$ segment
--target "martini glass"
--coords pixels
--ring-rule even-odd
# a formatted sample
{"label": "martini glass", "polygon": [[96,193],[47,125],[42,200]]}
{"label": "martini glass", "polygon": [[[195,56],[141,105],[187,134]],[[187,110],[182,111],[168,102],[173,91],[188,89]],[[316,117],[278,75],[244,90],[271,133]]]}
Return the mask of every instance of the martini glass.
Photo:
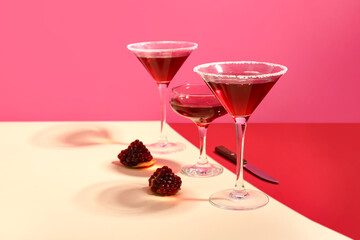
{"label": "martini glass", "polygon": [[185,175],[193,177],[210,177],[220,175],[223,171],[223,167],[209,163],[206,154],[206,137],[207,129],[210,123],[217,118],[222,116],[227,113],[221,104],[207,86],[203,84],[186,84],[172,88],[170,105],[175,112],[182,116],[191,119],[197,126],[199,131],[200,141],[200,156],[196,164],[184,166],[181,171]]}
{"label": "martini glass", "polygon": [[201,76],[235,122],[237,139],[237,155],[236,178],[235,187],[231,189],[222,190],[211,195],[209,200],[215,206],[226,209],[243,210],[255,209],[263,206],[267,204],[269,200],[268,196],[261,192],[255,190],[245,189],[243,177],[243,160],[245,133],[247,122],[253,112],[277,81],[288,69],[284,66],[270,63],[243,61],[241,62],[222,62],[205,64],[195,67],[193,70]]}
{"label": "martini glass", "polygon": [[146,146],[153,153],[171,153],[183,150],[186,145],[179,143],[170,143],[163,131],[164,123],[166,120],[166,97],[168,85],[182,65],[191,53],[191,52],[198,47],[196,43],[180,41],[156,41],[152,42],[145,42],[129,44],[127,48],[134,53],[158,85],[160,95],[161,119],[160,136],[157,142]]}

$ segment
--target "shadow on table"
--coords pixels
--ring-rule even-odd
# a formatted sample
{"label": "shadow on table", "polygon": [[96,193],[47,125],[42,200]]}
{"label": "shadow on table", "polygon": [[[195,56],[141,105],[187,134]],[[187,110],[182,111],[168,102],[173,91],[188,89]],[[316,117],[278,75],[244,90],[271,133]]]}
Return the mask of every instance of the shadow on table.
{"label": "shadow on table", "polygon": [[139,184],[129,183],[125,184],[112,181],[114,182],[108,182],[96,184],[88,187],[82,190],[75,196],[74,201],[78,207],[88,212],[92,212],[96,214],[127,217],[142,215],[167,211],[171,211],[173,213],[180,213],[194,206],[193,201],[198,202],[207,202],[209,199],[199,199],[186,197],[182,190],[177,194],[173,196],[168,196],[166,197],[157,195],[151,192],[146,184]]}
{"label": "shadow on table", "polygon": [[110,163],[112,164],[108,164],[107,167],[111,170],[116,172],[119,173],[132,176],[143,177],[150,177],[157,168],[160,168],[164,166],[167,166],[172,169],[174,173],[178,173],[181,169],[181,165],[178,163],[174,161],[167,159],[159,158],[155,158],[156,160],[155,164],[152,166],[145,168],[132,168],[126,167],[121,164],[119,160],[115,160]]}
{"label": "shadow on table", "polygon": [[97,124],[87,123],[70,123],[68,124],[60,124],[60,125],[48,128],[40,132],[32,138],[32,143],[38,146],[45,147],[60,147],[64,148],[81,147],[85,147],[97,145],[112,144],[117,144],[128,145],[129,143],[120,142],[115,140],[114,139],[110,132],[116,131],[115,129],[111,129],[111,131],[105,127]]}

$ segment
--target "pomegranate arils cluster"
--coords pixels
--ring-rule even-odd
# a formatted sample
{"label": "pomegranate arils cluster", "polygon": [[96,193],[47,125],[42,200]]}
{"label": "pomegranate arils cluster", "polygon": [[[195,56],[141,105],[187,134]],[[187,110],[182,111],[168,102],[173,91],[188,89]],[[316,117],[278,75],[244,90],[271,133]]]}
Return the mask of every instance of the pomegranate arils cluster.
{"label": "pomegranate arils cluster", "polygon": [[158,168],[149,179],[149,186],[152,192],[167,196],[176,194],[180,189],[182,182],[180,177],[174,174],[170,168],[166,166],[161,167],[163,168]]}
{"label": "pomegranate arils cluster", "polygon": [[127,149],[121,151],[118,155],[118,157],[120,161],[124,166],[131,167],[144,167],[152,165],[154,161],[152,155],[143,143],[137,139],[130,144]]}

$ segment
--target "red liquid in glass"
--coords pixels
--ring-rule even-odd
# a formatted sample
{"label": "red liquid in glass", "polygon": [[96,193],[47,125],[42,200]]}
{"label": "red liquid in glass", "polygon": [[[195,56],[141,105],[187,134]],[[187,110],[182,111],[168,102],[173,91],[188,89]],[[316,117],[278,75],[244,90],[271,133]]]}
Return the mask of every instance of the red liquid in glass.
{"label": "red liquid in glass", "polygon": [[234,117],[249,117],[274,85],[277,81],[261,81],[263,82],[248,83],[244,84],[236,83],[212,82],[207,82],[213,90],[220,101],[228,112]]}
{"label": "red liquid in glass", "polygon": [[226,114],[227,113],[223,106],[219,103],[217,99],[213,98],[204,100],[205,99],[191,99],[191,97],[188,99],[182,98],[172,99],[170,103],[173,110],[180,115],[188,118],[195,122],[199,126],[206,126],[210,124],[213,120]]}
{"label": "red liquid in glass", "polygon": [[138,57],[138,58],[147,70],[158,84],[169,84],[177,72],[185,61],[187,59],[188,55],[184,56],[174,57],[149,57],[151,58],[143,57]]}

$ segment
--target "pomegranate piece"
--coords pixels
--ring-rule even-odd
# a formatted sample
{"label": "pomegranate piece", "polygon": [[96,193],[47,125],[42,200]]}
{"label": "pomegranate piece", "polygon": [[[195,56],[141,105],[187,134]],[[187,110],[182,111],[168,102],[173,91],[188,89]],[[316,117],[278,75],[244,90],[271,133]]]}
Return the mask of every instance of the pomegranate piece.
{"label": "pomegranate piece", "polygon": [[148,167],[154,164],[155,161],[152,156],[150,152],[142,142],[137,139],[131,143],[128,147],[127,149],[121,151],[118,155],[118,157],[121,163],[122,164],[127,167],[136,168]]}
{"label": "pomegranate piece", "polygon": [[154,192],[161,195],[167,196],[176,194],[180,189],[182,182],[181,178],[173,173],[171,169],[167,166],[163,166],[162,168],[158,168],[149,179],[149,186],[152,192]]}

